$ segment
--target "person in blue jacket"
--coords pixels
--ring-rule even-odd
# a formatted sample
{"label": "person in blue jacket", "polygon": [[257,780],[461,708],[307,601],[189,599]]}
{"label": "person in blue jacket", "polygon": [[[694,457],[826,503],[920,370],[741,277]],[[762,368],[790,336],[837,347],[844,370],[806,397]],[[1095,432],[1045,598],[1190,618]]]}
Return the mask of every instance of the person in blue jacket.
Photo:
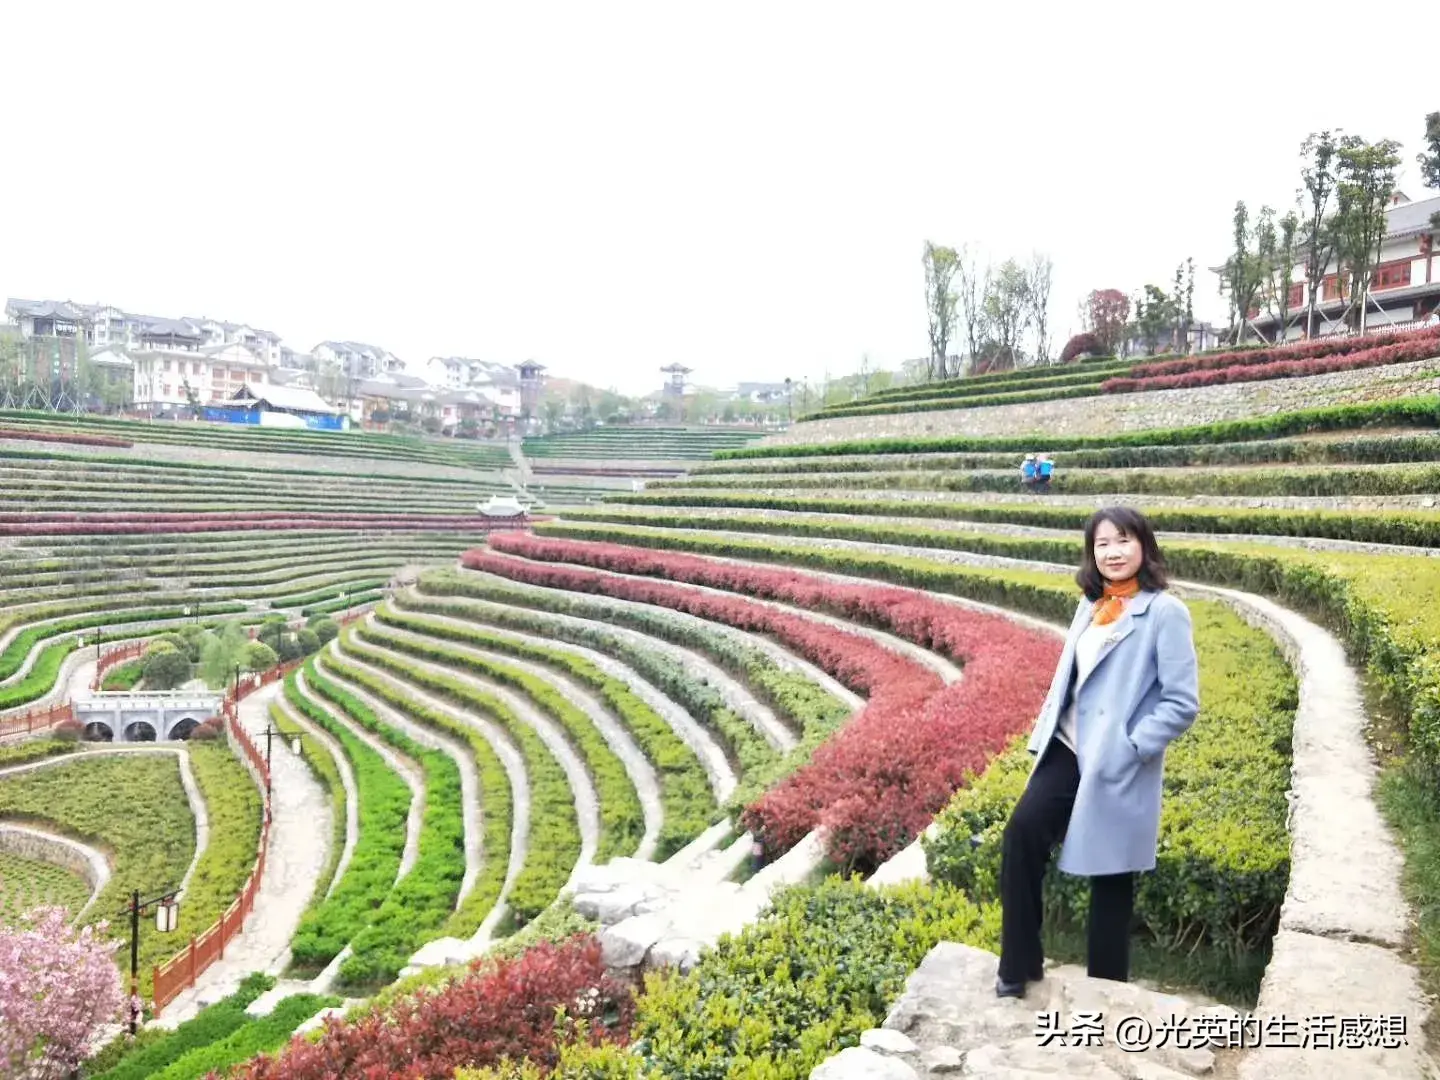
{"label": "person in blue jacket", "polygon": [[1059,872],[1092,879],[1088,923],[1088,973],[1094,977],[1124,982],[1129,978],[1129,942],[1136,874],[1155,868],[1166,748],[1192,726],[1199,709],[1198,670],[1191,615],[1186,605],[1167,590],[1167,572],[1152,527],[1141,513],[1125,506],[1099,510],[1087,523],[1077,581],[1084,594],[1073,619],[1052,683],[1028,746],[1035,759],[1025,788],[1003,831],[1000,882],[1002,937],[996,991],[999,997],[1024,997],[1027,982],[1043,979],[1042,886],[1055,844],[1060,843]]}
{"label": "person in blue jacket", "polygon": [[1037,486],[1041,491],[1048,490],[1053,472],[1053,464],[1046,455],[1039,455],[1037,462]]}
{"label": "person in blue jacket", "polygon": [[1022,483],[1026,488],[1032,488],[1036,482],[1037,476],[1035,454],[1027,454],[1023,460],[1021,467]]}

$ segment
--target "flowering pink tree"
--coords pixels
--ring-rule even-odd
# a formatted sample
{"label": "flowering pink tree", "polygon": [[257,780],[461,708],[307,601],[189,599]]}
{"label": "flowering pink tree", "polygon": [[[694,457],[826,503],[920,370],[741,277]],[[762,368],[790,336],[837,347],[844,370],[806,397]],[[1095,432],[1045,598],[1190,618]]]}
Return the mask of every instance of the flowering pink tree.
{"label": "flowering pink tree", "polygon": [[75,931],[68,926],[65,909],[45,906],[22,916],[14,926],[0,926],[0,1079],[53,1080],[69,1075],[89,1053],[90,1042],[101,1025],[116,1019],[124,997],[120,974],[111,955],[115,943],[104,940],[105,923]]}

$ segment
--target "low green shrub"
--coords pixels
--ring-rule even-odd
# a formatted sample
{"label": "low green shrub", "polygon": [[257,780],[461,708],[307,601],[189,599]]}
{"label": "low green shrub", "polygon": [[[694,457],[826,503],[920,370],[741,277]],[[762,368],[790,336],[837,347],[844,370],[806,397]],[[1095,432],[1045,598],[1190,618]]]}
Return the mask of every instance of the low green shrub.
{"label": "low green shrub", "polygon": [[[458,679],[430,676],[421,681],[421,675],[398,660],[381,652],[360,648],[343,637],[339,640],[349,653],[406,681],[411,681],[466,709],[471,709],[498,722],[514,740],[524,760],[530,791],[530,829],[528,839],[528,856],[507,897],[508,927],[522,927],[549,906],[567,881],[581,850],[577,814],[566,774],[534,729],[520,720],[502,701],[467,686]],[[355,679],[376,692],[400,696],[394,688],[382,689],[385,684],[354,671]],[[328,652],[323,656],[328,666],[338,663]]]}
{"label": "low green shrub", "polygon": [[337,988],[361,989],[378,987],[394,980],[419,946],[439,935],[455,906],[465,870],[464,821],[459,769],[448,755],[424,747],[383,722],[358,698],[326,679],[313,666],[306,669],[306,685],[344,712],[352,720],[416,763],[423,774],[424,800],[416,858],[408,873],[399,879],[351,942],[352,953],[340,966]]}
{"label": "low green shrub", "polygon": [[[327,966],[366,925],[394,886],[403,855],[411,797],[410,788],[376,751],[299,690],[296,672],[291,672],[284,681],[285,700],[297,713],[335,738],[351,765],[357,790],[359,835],[347,867],[330,895],[314,900],[301,917],[291,941],[292,971],[302,977],[312,976]],[[313,659],[306,668],[306,678],[313,674]]]}
{"label": "low green shrub", "polygon": [[[644,833],[644,818],[638,795],[623,764],[585,713],[565,698],[554,686],[524,670],[480,658],[433,641],[417,641],[363,622],[346,629],[341,638],[344,647],[362,659],[373,661],[378,654],[355,646],[358,641],[464,673],[479,676],[522,693],[542,712],[558,723],[576,749],[596,788],[600,817],[600,834],[596,859],[602,863],[617,855],[633,855]],[[419,685],[433,688],[431,671],[416,667],[409,677]],[[452,680],[442,677],[441,685]]]}
{"label": "low green shrub", "polygon": [[297,1027],[323,1009],[340,1005],[343,1000],[335,996],[304,993],[289,996],[277,1003],[273,1011],[265,1017],[250,1018],[224,1038],[208,1045],[198,1047],[184,1055],[156,1074],[154,1080],[191,1080],[225,1072],[230,1067],[246,1061],[258,1054],[277,1049],[286,1042]]}
{"label": "low green shrub", "polygon": [[[622,681],[611,677],[584,658],[563,651],[532,645],[485,631],[403,614],[386,603],[377,608],[376,617],[381,624],[436,638],[513,655],[549,666],[593,689],[636,741],[657,773],[664,816],[654,856],[658,862],[677,851],[711,824],[717,815],[704,770],[695,754],[672,729]],[[394,638],[385,644],[403,651],[404,642]],[[483,665],[475,669],[488,674]]]}
{"label": "low green shrub", "polygon": [[151,1028],[141,1029],[145,1040],[129,1047],[127,1035],[119,1036],[87,1065],[87,1076],[92,1080],[146,1080],[196,1049],[214,1044],[252,1020],[245,1012],[247,1006],[275,985],[275,978],[258,971],[247,976],[233,994],[205,1008],[170,1032]]}
{"label": "low green shrub", "polygon": [[481,849],[483,862],[470,890],[447,921],[443,935],[468,937],[476,931],[498,900],[507,876],[511,850],[511,830],[514,818],[514,796],[508,775],[497,753],[481,731],[419,701],[393,684],[347,665],[333,663],[334,669],[416,723],[454,737],[466,745],[474,758],[481,798]]}

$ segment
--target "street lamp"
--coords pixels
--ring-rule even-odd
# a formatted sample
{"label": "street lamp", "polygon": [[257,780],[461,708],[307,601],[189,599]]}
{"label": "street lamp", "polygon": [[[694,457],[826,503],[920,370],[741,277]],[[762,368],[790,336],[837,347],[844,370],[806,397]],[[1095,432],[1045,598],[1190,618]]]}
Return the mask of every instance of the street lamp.
{"label": "street lamp", "polygon": [[130,905],[119,913],[119,917],[130,916],[130,947],[131,967],[129,1032],[132,1037],[136,1035],[138,1030],[139,999],[138,990],[138,959],[139,923],[141,915],[147,913],[151,907],[155,907],[155,925],[158,933],[173,933],[179,926],[179,903],[176,891],[168,891],[146,900],[142,900],[139,891],[135,890],[132,894]]}

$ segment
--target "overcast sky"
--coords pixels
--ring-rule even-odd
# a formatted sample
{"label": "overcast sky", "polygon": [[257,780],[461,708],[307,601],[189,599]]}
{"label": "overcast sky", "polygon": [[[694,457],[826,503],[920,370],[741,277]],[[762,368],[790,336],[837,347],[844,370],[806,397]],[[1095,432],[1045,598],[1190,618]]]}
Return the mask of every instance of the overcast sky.
{"label": "overcast sky", "polygon": [[[1392,2],[1377,25],[1353,5],[1196,4],[1114,3],[593,3],[80,3],[8,4],[0,82],[8,123],[0,287],[9,296],[97,301],[152,315],[207,315],[271,328],[302,351],[327,338],[375,342],[413,363],[437,354],[544,363],[554,373],[633,393],[658,388],[661,366],[680,360],[706,385],[852,373],[865,352],[881,367],[926,353],[922,243],[983,244],[996,259],[1043,250],[1055,261],[1052,321],[1057,339],[1077,329],[1076,304],[1091,288],[1169,284],[1177,263],[1194,256],[1200,313],[1224,319],[1209,266],[1225,259],[1234,200],[1288,206],[1298,184],[1298,146],[1308,132],[1326,126],[1404,142],[1403,191],[1424,198],[1415,163],[1426,113],[1440,102],[1409,91],[1427,83],[1424,32],[1434,6]],[[1357,32],[1369,50],[1345,59]]]}

